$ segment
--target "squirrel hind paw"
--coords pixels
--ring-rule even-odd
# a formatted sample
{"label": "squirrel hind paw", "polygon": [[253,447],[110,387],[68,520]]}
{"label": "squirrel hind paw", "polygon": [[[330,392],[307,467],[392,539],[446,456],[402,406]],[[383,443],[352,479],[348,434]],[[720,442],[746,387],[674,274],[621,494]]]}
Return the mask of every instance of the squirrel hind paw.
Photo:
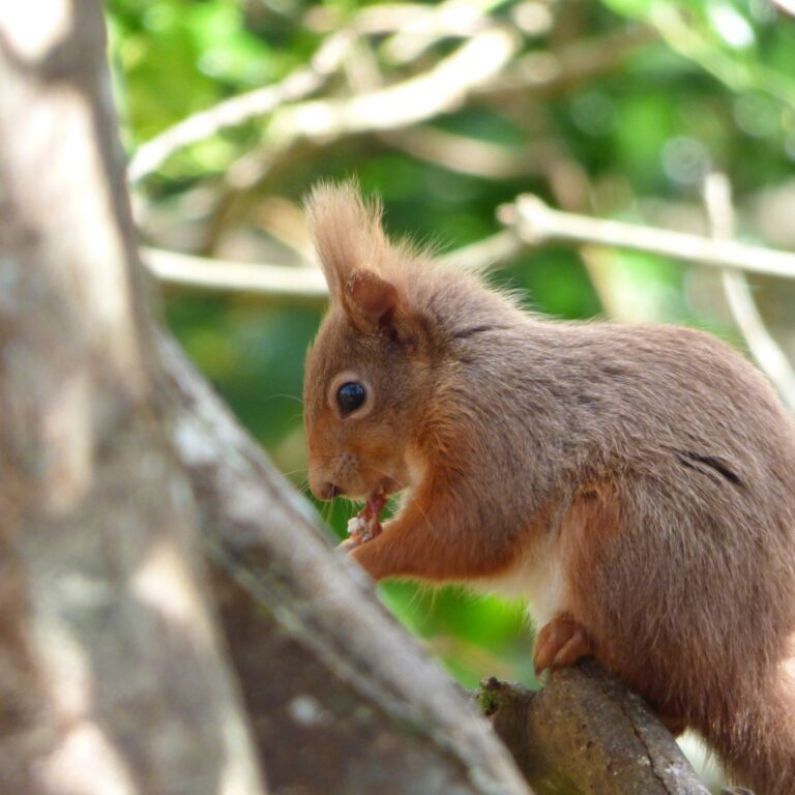
{"label": "squirrel hind paw", "polygon": [[554,618],[540,630],[536,639],[534,654],[535,674],[540,675],[546,669],[555,669],[571,665],[580,659],[592,655],[594,650],[592,645],[583,627],[570,616],[560,615]]}

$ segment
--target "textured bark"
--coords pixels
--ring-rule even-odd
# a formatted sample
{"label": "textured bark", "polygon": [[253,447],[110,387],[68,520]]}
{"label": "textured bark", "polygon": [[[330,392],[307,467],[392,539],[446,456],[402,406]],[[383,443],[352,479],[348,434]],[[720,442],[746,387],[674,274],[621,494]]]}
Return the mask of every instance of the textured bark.
{"label": "textured bark", "polygon": [[191,493],[171,453],[153,400],[142,303],[133,275],[136,264],[104,59],[105,43],[100,2],[89,0],[38,0],[8,5],[0,15],[0,411],[0,704],[0,791],[7,793],[124,793],[263,793],[236,686],[202,594]]}
{"label": "textured bark", "polygon": [[552,674],[543,690],[534,693],[492,680],[485,685],[480,695],[481,705],[489,716],[496,731],[513,755],[520,769],[538,793],[577,793],[583,795],[708,795],[708,789],[700,781],[669,732],[639,697],[631,693],[590,660]]}
{"label": "textured bark", "polygon": [[273,468],[171,342],[163,341],[161,347],[164,375],[162,392],[172,414],[174,445],[192,481],[204,525],[205,540],[229,648],[241,682],[260,754],[273,792],[339,794],[376,791],[385,795],[490,793],[504,795],[529,791],[490,728],[453,684],[375,600],[370,581],[334,549],[305,502]]}

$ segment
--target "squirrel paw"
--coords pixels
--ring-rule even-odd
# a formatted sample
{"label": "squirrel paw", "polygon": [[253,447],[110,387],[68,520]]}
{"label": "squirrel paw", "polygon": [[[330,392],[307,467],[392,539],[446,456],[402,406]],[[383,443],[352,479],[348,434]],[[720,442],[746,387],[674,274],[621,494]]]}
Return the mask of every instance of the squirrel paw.
{"label": "squirrel paw", "polygon": [[569,616],[565,615],[558,615],[541,628],[536,639],[534,654],[534,660],[536,676],[548,668],[556,669],[570,665],[582,658],[592,655],[594,650],[582,626]]}
{"label": "squirrel paw", "polygon": [[337,549],[345,553],[350,553],[359,546],[360,546],[360,542],[353,538],[348,538],[343,540],[337,544]]}

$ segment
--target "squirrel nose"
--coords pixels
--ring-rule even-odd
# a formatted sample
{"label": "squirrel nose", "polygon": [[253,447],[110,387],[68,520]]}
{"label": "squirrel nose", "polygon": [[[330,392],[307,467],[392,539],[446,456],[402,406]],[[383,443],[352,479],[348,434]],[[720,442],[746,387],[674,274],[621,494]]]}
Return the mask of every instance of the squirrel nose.
{"label": "squirrel nose", "polygon": [[342,490],[336,485],[330,482],[325,482],[319,490],[319,495],[321,499],[330,500],[339,495]]}

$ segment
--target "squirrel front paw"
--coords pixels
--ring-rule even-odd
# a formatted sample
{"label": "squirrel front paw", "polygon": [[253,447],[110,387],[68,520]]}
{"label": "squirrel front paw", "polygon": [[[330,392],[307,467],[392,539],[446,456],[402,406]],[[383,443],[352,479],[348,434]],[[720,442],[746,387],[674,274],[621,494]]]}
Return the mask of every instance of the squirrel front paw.
{"label": "squirrel front paw", "polygon": [[534,654],[534,660],[536,676],[548,668],[554,669],[568,666],[580,659],[592,655],[594,651],[593,647],[583,627],[569,615],[561,614],[554,618],[539,631],[536,640]]}
{"label": "squirrel front paw", "polygon": [[340,551],[344,553],[349,553],[353,551],[359,544],[355,539],[351,538],[347,538],[338,543],[336,548]]}

